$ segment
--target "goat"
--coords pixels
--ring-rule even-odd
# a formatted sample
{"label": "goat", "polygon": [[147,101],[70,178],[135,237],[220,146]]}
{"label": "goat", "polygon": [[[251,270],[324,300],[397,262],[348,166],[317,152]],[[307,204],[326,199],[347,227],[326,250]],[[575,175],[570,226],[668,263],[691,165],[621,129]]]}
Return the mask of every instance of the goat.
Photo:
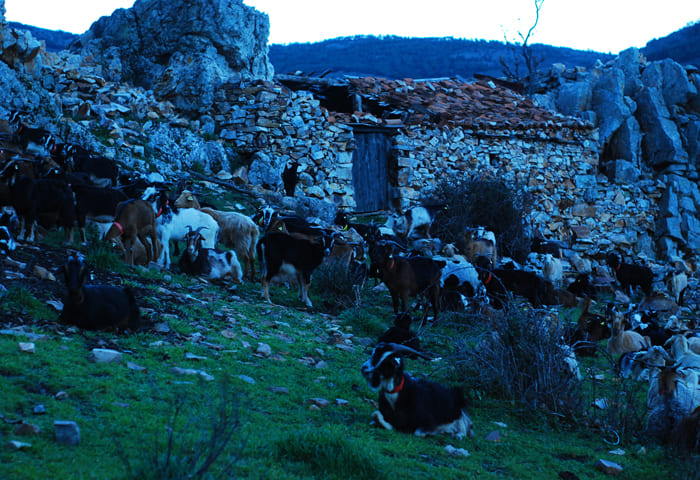
{"label": "goat", "polygon": [[123,202],[129,199],[122,191],[112,188],[105,188],[89,185],[71,184],[71,188],[74,194],[75,199],[77,222],[80,230],[82,243],[86,243],[86,236],[85,229],[87,216],[96,221],[108,221],[114,218],[118,205]]}
{"label": "goat", "polygon": [[[434,319],[437,320],[440,300],[440,281],[443,267],[445,267],[446,262],[421,256],[403,257],[395,254],[395,249],[393,245],[387,244],[383,247],[379,245],[380,252],[374,252],[377,257],[380,279],[387,287],[391,295],[394,314],[401,312],[407,312],[409,296],[415,296],[425,293],[428,298],[433,309]],[[426,308],[423,316],[425,320],[428,312]]]}
{"label": "goat", "polygon": [[70,145],[66,155],[66,162],[69,167],[67,170],[87,173],[95,184],[102,186],[116,186],[119,174],[119,168],[114,160],[101,156],[94,156],[83,149],[79,149],[74,145]]}
{"label": "goat", "polygon": [[611,335],[608,341],[607,348],[608,353],[612,355],[620,355],[625,353],[648,349],[651,345],[649,338],[643,336],[637,332],[630,330],[624,330],[623,315],[617,312],[613,312],[614,317],[612,322]]}
{"label": "goat", "polygon": [[181,241],[185,239],[190,227],[195,228],[204,227],[207,231],[203,244],[203,248],[214,249],[217,241],[220,227],[217,222],[211,215],[192,208],[179,209],[168,200],[166,193],[162,191],[156,202],[157,222],[157,234],[162,247],[162,250],[158,259],[158,263],[166,268],[170,267],[171,262],[170,253],[170,240]]}
{"label": "goat", "polygon": [[460,296],[460,301],[463,309],[465,306],[462,300],[462,296],[467,297],[473,297],[485,290],[480,280],[476,269],[465,257],[454,252],[452,247],[443,248],[443,255],[433,256],[433,260],[444,261],[446,265],[442,268],[441,277],[441,288],[443,299],[448,291],[457,292]]}
{"label": "goat", "polygon": [[553,283],[556,288],[560,288],[562,283],[563,275],[563,266],[560,258],[554,257],[552,254],[548,253],[544,255],[543,268],[543,275],[545,279]]}
{"label": "goat", "polygon": [[35,234],[35,224],[41,215],[56,219],[58,223],[64,227],[66,243],[73,243],[73,231],[76,220],[76,215],[73,192],[65,182],[53,179],[36,179],[27,177],[19,173],[19,168],[16,164],[3,172],[3,177],[7,180],[13,207],[20,218],[21,226],[18,238],[34,242]]}
{"label": "goat", "polygon": [[134,244],[137,237],[146,249],[147,263],[156,258],[158,241],[156,233],[157,228],[154,209],[148,202],[140,199],[130,199],[118,205],[112,225],[105,235],[104,241],[116,243],[116,238],[121,236],[125,252],[125,261],[130,265],[134,266]]}
{"label": "goat", "polygon": [[628,352],[621,355],[618,364],[619,375],[624,378],[632,378],[636,380],[647,380],[654,374],[653,372],[672,363],[672,360],[668,353],[660,346],[652,346],[649,350],[645,351]]}
{"label": "goat", "polygon": [[430,239],[430,230],[433,220],[433,216],[429,210],[424,205],[411,208],[393,219],[393,231],[397,234],[408,241],[419,239]]}
{"label": "goat", "polygon": [[669,435],[684,418],[700,406],[700,390],[698,386],[698,372],[692,369],[684,369],[675,366],[662,368],[652,374],[647,397],[647,414],[646,434],[650,435],[663,442],[669,440]]}
{"label": "goat", "polygon": [[562,248],[560,243],[556,241],[549,241],[539,237],[533,237],[531,244],[531,251],[536,253],[548,255],[549,254],[558,259],[562,260]]}
{"label": "goat", "polygon": [[124,328],[135,329],[140,326],[140,311],[134,296],[129,288],[106,285],[86,285],[85,282],[88,275],[88,268],[82,260],[71,256],[62,268],[67,288],[67,295],[64,302],[64,306],[59,319],[64,323],[75,325],[83,329],[95,330],[110,328]]}
{"label": "goat", "polygon": [[272,303],[269,294],[269,282],[280,273],[290,273],[295,275],[299,288],[299,298],[308,308],[313,308],[309,295],[309,290],[312,272],[322,263],[324,258],[330,251],[334,240],[334,236],[324,234],[316,239],[302,239],[283,232],[268,232],[260,240],[256,248],[262,271],[262,278],[261,278],[263,297],[268,303]]}
{"label": "goat", "polygon": [[472,423],[466,412],[466,401],[461,390],[456,387],[448,388],[432,381],[413,377],[404,371],[403,357],[417,357],[429,359],[430,357],[411,348],[393,343],[379,343],[373,350],[371,356],[361,367],[361,372],[371,389],[379,392],[379,409],[372,414],[373,420],[383,428],[421,436],[445,433],[461,439],[466,436],[473,437]]}
{"label": "goat", "polygon": [[676,302],[680,304],[681,297],[681,293],[688,285],[688,275],[684,272],[674,272],[668,276],[666,280],[668,289]]}
{"label": "goat", "polygon": [[623,263],[621,256],[614,252],[609,252],[606,259],[607,265],[613,270],[615,275],[623,290],[631,293],[634,286],[639,286],[646,296],[650,296],[652,292],[652,284],[654,277],[651,268],[645,266]]}
{"label": "goat", "polygon": [[254,281],[255,275],[255,251],[258,240],[259,230],[254,221],[248,216],[235,212],[225,212],[206,207],[202,208],[190,190],[183,190],[175,203],[176,208],[195,208],[211,216],[219,226],[218,241],[223,245],[234,250],[239,260],[243,262],[244,276]]}
{"label": "goat", "polygon": [[181,272],[190,275],[201,276],[209,280],[222,280],[226,277],[231,277],[234,283],[240,283],[242,279],[241,267],[234,251],[229,251],[223,252],[203,247],[203,238],[200,232],[204,227],[199,226],[194,232],[190,227],[185,237],[186,247],[178,263]]}
{"label": "goat", "polygon": [[463,251],[470,262],[475,263],[479,257],[484,257],[488,258],[493,266],[498,265],[498,259],[496,242],[496,238],[494,233],[481,227],[471,228],[466,229],[464,239],[464,246]]}
{"label": "goat", "polygon": [[1,260],[20,269],[24,268],[26,264],[12,259],[9,255],[16,249],[16,243],[12,236],[10,230],[7,226],[3,225],[0,228],[0,260]]}
{"label": "goat", "polygon": [[567,286],[566,290],[573,293],[579,297],[587,297],[596,298],[595,290],[591,284],[590,276],[588,273],[582,272],[577,275],[573,282],[572,282]]}
{"label": "goat", "polygon": [[298,172],[299,162],[295,160],[287,165],[285,165],[284,169],[281,175],[286,195],[292,197],[294,196],[295,189],[297,184],[299,180]]}
{"label": "goat", "polygon": [[18,111],[12,111],[10,115],[9,122],[14,131],[13,135],[13,139],[15,143],[21,146],[23,151],[27,151],[31,145],[43,151],[45,147],[46,138],[50,136],[50,132],[42,128],[31,127],[22,122]]}
{"label": "goat", "polygon": [[670,433],[669,444],[682,453],[696,452],[700,452],[700,406],[694,409],[690,414],[682,418]]}
{"label": "goat", "polygon": [[389,328],[378,338],[377,343],[392,343],[404,345],[415,350],[420,350],[420,341],[417,335],[410,328],[412,321],[411,315],[407,313],[400,313],[395,315],[393,325]]}
{"label": "goat", "polygon": [[477,268],[479,272],[479,278],[486,289],[487,293],[494,301],[495,306],[501,305],[507,292],[525,297],[535,308],[544,305],[555,305],[557,300],[554,294],[554,288],[552,283],[547,281],[536,273],[524,270],[504,268],[496,269],[491,269],[490,259],[482,256],[477,258]]}

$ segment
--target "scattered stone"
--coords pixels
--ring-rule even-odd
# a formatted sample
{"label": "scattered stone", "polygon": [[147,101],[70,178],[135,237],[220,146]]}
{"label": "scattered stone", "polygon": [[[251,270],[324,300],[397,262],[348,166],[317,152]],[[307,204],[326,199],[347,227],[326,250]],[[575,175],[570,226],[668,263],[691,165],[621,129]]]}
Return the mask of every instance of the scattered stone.
{"label": "scattered stone", "polygon": [[221,335],[225,338],[230,339],[234,338],[237,336],[235,332],[233,330],[229,329],[225,329],[221,331]]}
{"label": "scattered stone", "polygon": [[338,398],[334,401],[337,406],[341,406],[341,407],[349,405],[349,401],[342,399]]}
{"label": "scattered stone", "polygon": [[623,469],[620,465],[614,462],[602,459],[600,459],[596,462],[595,466],[597,469],[609,475],[617,475],[621,473]]}
{"label": "scattered stone", "polygon": [[35,265],[32,271],[32,274],[39,279],[44,280],[56,281],[55,275],[45,268],[38,265]]}
{"label": "scattered stone", "polygon": [[502,428],[507,428],[507,424],[506,424],[502,422],[497,421],[493,421],[494,424]]}
{"label": "scattered stone", "polygon": [[166,322],[160,322],[156,324],[155,324],[153,328],[155,332],[160,333],[169,333],[171,330],[168,323]]}
{"label": "scattered stone", "polygon": [[446,448],[445,449],[446,453],[452,456],[461,457],[466,457],[470,456],[470,453],[465,449],[461,448],[457,448],[449,444],[444,447]]}
{"label": "scattered stone", "polygon": [[256,353],[261,355],[266,358],[270,356],[272,353],[271,347],[267,344],[263,343],[258,343],[258,346],[256,350]]}
{"label": "scattered stone", "polygon": [[30,342],[20,342],[18,345],[20,351],[26,353],[35,353],[35,344]]}
{"label": "scattered stone", "polygon": [[123,354],[115,350],[109,349],[103,349],[97,348],[92,350],[89,360],[94,363],[120,363],[123,358]]}
{"label": "scattered stone", "polygon": [[268,389],[270,392],[278,394],[289,394],[289,389],[285,387],[270,386]]}
{"label": "scattered stone", "polygon": [[502,439],[500,433],[496,430],[497,431],[493,431],[486,436],[484,440],[489,441],[495,443],[500,443]]}
{"label": "scattered stone", "polygon": [[184,356],[185,360],[206,360],[207,358],[208,357],[202,356],[200,356],[189,352],[185,352]]}
{"label": "scattered stone", "polygon": [[311,406],[315,406],[319,408],[324,408],[330,405],[330,402],[327,400],[322,398],[316,397],[317,398],[313,398],[309,399],[309,402],[313,405]]}
{"label": "scattered stone", "polygon": [[38,404],[33,407],[33,413],[37,415],[45,414],[46,413],[46,409],[44,405],[42,404]]}
{"label": "scattered stone", "polygon": [[607,409],[609,405],[608,406],[608,402],[606,398],[599,398],[601,399],[596,399],[593,403],[596,407],[602,410]]}
{"label": "scattered stone", "polygon": [[126,365],[127,365],[127,368],[131,369],[131,370],[143,372],[147,371],[147,368],[139,365],[135,363],[128,361]]}
{"label": "scattered stone", "polygon": [[210,381],[214,380],[214,377],[210,375],[202,370],[190,369],[185,369],[178,367],[173,367],[169,370],[173,373],[180,375],[195,375],[199,376],[205,380]]}
{"label": "scattered stone", "polygon": [[27,448],[31,448],[32,444],[15,440],[12,440],[8,442],[8,446],[17,450],[25,449]]}
{"label": "scattered stone", "polygon": [[328,363],[326,361],[322,360],[315,364],[314,368],[319,369],[323,369],[328,367]]}
{"label": "scattered stone", "polygon": [[58,391],[54,396],[55,399],[58,400],[63,400],[68,398],[69,396],[67,392],[63,391]]}
{"label": "scattered stone", "polygon": [[250,384],[255,384],[256,382],[252,377],[245,375],[238,375],[238,378],[243,381]]}
{"label": "scattered stone", "polygon": [[41,432],[41,428],[36,425],[24,422],[21,422],[15,429],[14,434],[23,436],[37,434]]}
{"label": "scattered stone", "polygon": [[54,428],[56,440],[58,443],[74,446],[80,444],[80,430],[76,422],[72,421],[54,421]]}
{"label": "scattered stone", "polygon": [[62,311],[64,306],[62,301],[58,300],[49,300],[45,303],[51,307],[60,312]]}

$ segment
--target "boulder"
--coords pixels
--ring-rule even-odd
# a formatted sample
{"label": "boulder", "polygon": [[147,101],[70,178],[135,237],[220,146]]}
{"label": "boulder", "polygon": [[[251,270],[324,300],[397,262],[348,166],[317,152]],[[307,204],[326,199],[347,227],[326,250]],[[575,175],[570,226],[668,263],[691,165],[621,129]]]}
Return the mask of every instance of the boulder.
{"label": "boulder", "polygon": [[601,145],[606,144],[612,135],[632,113],[629,104],[625,99],[624,92],[625,79],[624,72],[620,69],[614,68],[604,72],[598,79],[593,88],[592,95],[592,108],[595,112],[598,118],[599,140]]}
{"label": "boulder", "polygon": [[605,164],[605,171],[610,181],[619,184],[632,184],[637,182],[640,176],[640,172],[633,162],[622,159],[616,159]]}
{"label": "boulder", "polygon": [[638,164],[640,159],[642,137],[639,124],[635,117],[631,116],[623,120],[620,126],[611,137],[604,155],[609,158],[616,159],[623,159],[634,165]]}
{"label": "boulder", "polygon": [[118,9],[110,16],[101,18],[71,46],[71,51],[93,60],[99,72],[109,80],[132,83],[154,91],[157,97],[170,99],[176,107],[188,112],[197,112],[213,103],[216,93],[224,84],[245,79],[271,79],[275,72],[267,57],[268,50],[269,20],[267,15],[243,4],[241,0],[194,0],[137,0],[131,9]]}
{"label": "boulder", "polygon": [[697,95],[698,92],[695,86],[689,79],[686,70],[680,64],[669,58],[663,60],[651,63],[644,70],[642,76],[642,80],[645,86],[659,88],[662,92],[664,100],[667,106],[678,105],[682,105],[688,102],[692,96]]}
{"label": "boulder", "polygon": [[590,109],[592,94],[591,83],[584,81],[576,81],[578,82],[567,83],[563,84],[558,90],[556,101],[557,110],[564,115],[577,116],[581,113]]}
{"label": "boulder", "polygon": [[643,135],[642,143],[644,160],[651,167],[657,169],[664,169],[670,164],[679,164],[688,165],[688,156],[682,145],[681,138],[676,125],[672,120],[663,98],[660,90],[655,87],[644,87],[636,98],[638,106],[637,116]]}
{"label": "boulder", "polygon": [[624,95],[633,98],[643,86],[641,79],[641,73],[645,60],[639,49],[633,47],[619,53],[617,58],[613,61],[613,65],[624,73]]}

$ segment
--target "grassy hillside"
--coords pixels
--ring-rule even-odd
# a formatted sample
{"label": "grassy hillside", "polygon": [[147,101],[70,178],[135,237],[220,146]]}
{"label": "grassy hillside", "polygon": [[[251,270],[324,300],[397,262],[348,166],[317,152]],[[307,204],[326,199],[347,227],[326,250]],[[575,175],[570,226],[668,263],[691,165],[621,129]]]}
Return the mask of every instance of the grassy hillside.
{"label": "grassy hillside", "polygon": [[[311,289],[315,310],[304,309],[293,288],[272,287],[274,306],[261,302],[259,283],[247,283],[231,289],[155,268],[129,268],[93,236],[90,247],[71,246],[85,254],[93,269],[92,282],[128,285],[134,290],[150,327],[136,333],[88,332],[60,324],[53,302],[63,297],[63,281],[41,280],[29,273],[36,264],[53,272],[69,254],[60,244],[61,234],[51,234],[37,245],[22,245],[12,256],[26,263],[28,278],[2,281],[8,289],[0,310],[0,444],[0,478],[18,480],[42,478],[82,479],[205,478],[325,479],[410,478],[537,478],[602,479],[608,476],[594,467],[599,458],[613,461],[624,467],[618,478],[699,478],[696,458],[680,459],[642,435],[646,384],[618,380],[613,360],[602,354],[581,364],[584,380],[575,386],[580,393],[576,416],[566,412],[563,396],[551,406],[495,393],[485,373],[475,372],[464,354],[492,329],[486,318],[464,314],[444,314],[440,320],[421,329],[424,348],[440,358],[431,362],[408,360],[408,371],[462,387],[471,401],[470,415],[475,425],[476,437],[462,440],[445,437],[420,438],[370,426],[369,419],[378,399],[358,372],[376,337],[391,323],[390,297],[370,282],[355,295],[342,295],[342,283],[333,269],[318,270]],[[81,444],[71,447],[54,441],[54,424],[58,419],[78,422]],[[115,349],[124,355],[119,363],[97,364],[89,360],[93,348]],[[245,200],[215,191],[217,207],[228,208]],[[544,312],[517,309],[530,319],[545,318]],[[448,453],[448,445],[467,451],[468,457]],[[560,312],[562,322],[575,317],[575,310]],[[209,468],[203,470],[211,452],[220,454]],[[604,397],[609,406],[603,410],[593,405]],[[32,354],[22,349],[29,341],[35,346]]]}

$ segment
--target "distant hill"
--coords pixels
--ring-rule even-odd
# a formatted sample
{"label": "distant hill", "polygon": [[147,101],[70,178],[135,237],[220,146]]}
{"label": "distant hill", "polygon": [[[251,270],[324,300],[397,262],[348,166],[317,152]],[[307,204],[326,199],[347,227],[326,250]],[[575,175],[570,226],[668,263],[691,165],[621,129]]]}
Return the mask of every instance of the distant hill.
{"label": "distant hill", "polygon": [[54,52],[65,49],[78,35],[60,30],[58,31],[45,29],[15,22],[7,22],[11,28],[29,30],[34,38],[45,41],[47,51]]}
{"label": "distant hill", "polygon": [[[498,59],[503,59],[514,69],[514,50],[503,42],[495,41],[455,39],[451,37],[433,38],[414,38],[390,36],[354,36],[337,38],[314,43],[272,44],[269,48],[269,57],[277,73],[291,73],[300,72],[306,75],[322,75],[332,77],[347,75],[383,76],[389,78],[421,78],[454,77],[472,78],[476,73],[498,77],[503,76],[503,68]],[[696,22],[665,37],[649,41],[642,51],[649,60],[671,58],[682,64],[700,65],[700,23]],[[578,66],[588,67],[598,60],[605,62],[614,56],[609,54],[538,44],[533,44],[533,49],[538,60],[540,69],[546,69],[555,63],[563,63],[569,67]],[[63,31],[48,30],[15,22],[8,22],[11,27],[29,30],[35,38],[46,41],[47,51],[58,51],[66,48],[78,35]],[[525,70],[521,66],[519,73],[524,76]]]}
{"label": "distant hill", "polygon": [[[393,78],[413,78],[460,77],[471,78],[476,74],[502,76],[504,71],[498,60],[502,58],[513,68],[513,49],[503,42],[495,41],[457,39],[451,37],[437,38],[413,38],[390,36],[356,36],[338,38],[315,43],[300,43],[270,46],[269,57],[277,73],[292,73],[299,71],[307,75],[320,75],[324,73],[332,77],[346,75],[366,75]],[[563,63],[570,67],[577,66],[590,66],[598,60],[605,61],[614,57],[608,54],[535,44],[533,50],[542,68],[548,68],[554,63]],[[524,67],[519,70],[521,75],[526,74]]]}
{"label": "distant hill", "polygon": [[700,68],[700,21],[696,21],[695,23],[685,27],[660,39],[655,39],[648,42],[642,51],[648,60],[659,60],[670,57],[679,63],[685,65],[693,65]]}

